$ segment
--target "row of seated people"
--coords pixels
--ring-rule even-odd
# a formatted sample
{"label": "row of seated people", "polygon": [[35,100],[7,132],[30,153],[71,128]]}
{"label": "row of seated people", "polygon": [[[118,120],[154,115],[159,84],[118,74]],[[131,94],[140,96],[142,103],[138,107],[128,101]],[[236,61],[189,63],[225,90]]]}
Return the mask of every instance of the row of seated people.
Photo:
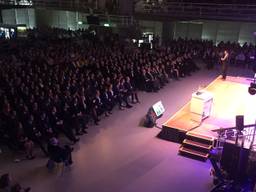
{"label": "row of seated people", "polygon": [[110,115],[116,103],[118,103],[120,111],[124,109],[124,107],[129,108],[133,106],[127,101],[130,95],[133,99],[133,103],[137,103],[139,102],[136,91],[134,92],[129,81],[129,77],[127,77],[126,81],[121,80],[122,84],[118,82],[113,91],[112,84],[106,85],[103,93],[96,89],[94,96],[91,98],[85,96],[85,92],[83,88],[78,92],[71,96],[68,94],[63,97],[56,95],[53,97],[37,97],[33,95],[26,97],[22,91],[19,94],[24,96],[17,100],[14,99],[18,97],[18,93],[13,92],[11,91],[12,96],[4,98],[4,109],[1,116],[2,122],[2,135],[5,135],[4,140],[9,147],[13,149],[25,148],[29,159],[33,159],[33,143],[36,143],[41,148],[45,155],[49,155],[45,145],[49,140],[53,136],[57,137],[61,133],[65,135],[69,140],[75,143],[80,139],[77,136],[87,133],[87,124],[91,118],[97,126],[100,120],[99,116],[103,114],[106,116]]}
{"label": "row of seated people", "polygon": [[27,188],[22,187],[20,183],[14,180],[14,179],[9,173],[5,173],[0,176],[0,192],[27,192],[31,191],[31,188],[29,187],[25,187]]}
{"label": "row of seated people", "polygon": [[172,79],[178,79],[187,76],[198,69],[192,59],[192,53],[188,49],[187,41],[174,43],[168,48],[161,47],[152,51],[146,51],[135,48],[131,51],[125,51],[121,43],[114,38],[113,42],[109,44],[91,39],[76,36],[76,38],[44,38],[43,40],[33,37],[33,40],[4,42],[0,62],[0,105],[2,109],[1,118],[1,141],[13,149],[22,148],[26,150],[28,159],[34,159],[33,148],[34,144],[38,145],[45,155],[49,155],[46,146],[50,138],[63,134],[74,143],[78,141],[80,135],[85,134],[91,119],[97,126],[102,115],[109,116],[116,104],[121,111],[125,108],[132,108],[132,104],[139,103],[137,90],[157,91]]}

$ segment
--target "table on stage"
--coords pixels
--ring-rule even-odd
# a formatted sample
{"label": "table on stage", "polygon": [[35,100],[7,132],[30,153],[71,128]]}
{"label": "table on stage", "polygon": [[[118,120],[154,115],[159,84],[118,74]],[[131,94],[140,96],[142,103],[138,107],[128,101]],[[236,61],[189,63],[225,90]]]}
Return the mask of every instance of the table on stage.
{"label": "table on stage", "polygon": [[211,115],[211,111],[213,100],[213,96],[210,92],[202,90],[203,91],[198,91],[192,94],[192,96],[190,106],[190,110],[191,120],[198,122],[202,122],[201,121]]}

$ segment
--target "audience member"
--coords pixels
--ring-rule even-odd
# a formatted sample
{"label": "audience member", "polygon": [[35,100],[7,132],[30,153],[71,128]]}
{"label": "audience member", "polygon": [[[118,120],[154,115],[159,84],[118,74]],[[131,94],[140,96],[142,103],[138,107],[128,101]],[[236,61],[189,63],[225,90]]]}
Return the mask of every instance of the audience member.
{"label": "audience member", "polygon": [[71,153],[73,149],[66,145],[63,147],[60,145],[58,139],[54,137],[52,137],[49,142],[48,145],[48,149],[50,160],[51,160],[58,163],[63,162],[66,164],[64,165],[71,165],[73,163],[72,158],[72,157]]}
{"label": "audience member", "polygon": [[29,192],[30,190],[30,188],[22,188],[20,184],[13,181],[13,180],[9,174],[7,173],[8,174],[3,174],[0,178],[0,192]]}

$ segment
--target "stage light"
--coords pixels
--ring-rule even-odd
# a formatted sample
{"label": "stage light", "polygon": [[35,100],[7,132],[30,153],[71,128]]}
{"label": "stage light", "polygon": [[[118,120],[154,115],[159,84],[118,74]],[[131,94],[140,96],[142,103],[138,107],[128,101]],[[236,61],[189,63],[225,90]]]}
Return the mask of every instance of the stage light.
{"label": "stage light", "polygon": [[256,93],[256,66],[253,67],[254,75],[253,82],[251,83],[248,89],[249,94],[251,95],[255,95]]}
{"label": "stage light", "polygon": [[256,83],[251,83],[249,88],[248,89],[249,94],[251,95],[255,95],[256,93]]}

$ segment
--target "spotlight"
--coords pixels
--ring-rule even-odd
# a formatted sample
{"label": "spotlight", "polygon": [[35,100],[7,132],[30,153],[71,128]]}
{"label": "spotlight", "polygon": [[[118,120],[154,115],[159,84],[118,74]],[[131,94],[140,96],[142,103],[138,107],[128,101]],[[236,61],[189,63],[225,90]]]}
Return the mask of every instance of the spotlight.
{"label": "spotlight", "polygon": [[256,83],[251,83],[249,88],[248,89],[249,94],[251,95],[255,95],[256,93]]}
{"label": "spotlight", "polygon": [[256,67],[253,68],[254,74],[253,82],[251,83],[249,88],[248,89],[249,94],[251,95],[255,95],[256,93]]}

